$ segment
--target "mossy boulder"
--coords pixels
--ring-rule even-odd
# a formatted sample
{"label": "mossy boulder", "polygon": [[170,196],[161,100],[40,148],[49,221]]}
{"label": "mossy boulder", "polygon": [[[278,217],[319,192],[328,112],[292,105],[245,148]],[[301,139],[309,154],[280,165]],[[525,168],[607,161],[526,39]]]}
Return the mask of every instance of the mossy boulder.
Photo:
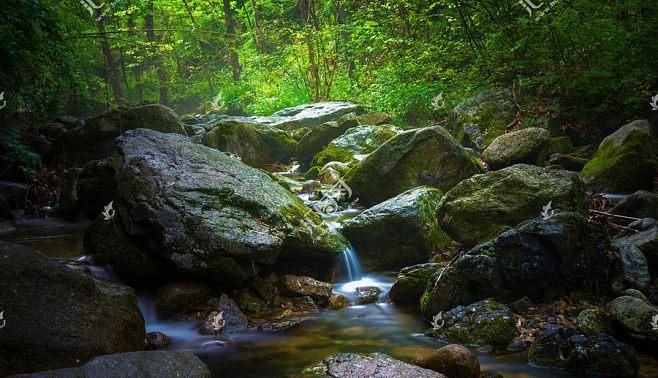
{"label": "mossy boulder", "polygon": [[516,164],[523,163],[537,165],[542,165],[547,156],[547,152],[550,142],[550,132],[541,128],[531,127],[504,134],[496,138],[483,152],[481,158],[493,170],[501,169]]}
{"label": "mossy boulder", "polygon": [[651,282],[651,279],[647,260],[642,251],[631,241],[623,237],[615,240],[612,243],[615,248],[615,267],[611,284],[612,290],[617,293],[621,293],[627,289],[631,288],[641,290],[647,289]]}
{"label": "mossy boulder", "polygon": [[423,353],[413,358],[413,363],[424,368],[430,369],[445,374],[451,378],[480,378],[480,365],[477,357],[474,352],[462,345],[456,344],[450,344],[441,348],[428,352]]}
{"label": "mossy boulder", "polygon": [[363,160],[351,169],[344,179],[363,203],[370,205],[376,204],[393,197],[407,190],[424,185],[435,187],[445,192],[453,187],[463,180],[483,171],[482,166],[473,155],[457,144],[452,136],[442,127],[436,126],[405,131],[388,140]]}
{"label": "mossy boulder", "polygon": [[568,136],[560,136],[551,138],[546,154],[548,157],[556,153],[563,154],[567,154],[571,153],[574,149],[573,143]]}
{"label": "mossy boulder", "polygon": [[325,280],[332,275],[337,257],[347,246],[347,240],[321,222],[318,216],[307,208],[300,199],[273,180],[265,173],[219,151],[195,144],[185,137],[141,129],[127,132],[118,138],[114,162],[118,180],[117,206],[122,226],[131,237],[143,240],[150,253],[160,256],[182,271],[215,280],[235,282],[256,276],[260,266],[271,266],[276,263],[281,272],[295,272],[298,268],[315,269],[313,275]]}
{"label": "mossy boulder", "polygon": [[149,104],[140,106],[121,108],[100,115],[89,120],[84,126],[65,132],[55,141],[51,153],[51,158],[56,163],[64,164],[69,167],[81,166],[90,161],[104,159],[112,155],[114,139],[126,131],[141,128],[153,130],[164,133],[171,133],[187,135],[184,126],[175,112],[171,109],[158,104]]}
{"label": "mossy boulder", "polygon": [[244,164],[259,167],[279,163],[288,163],[295,153],[298,144],[287,132],[273,127],[251,123],[227,120],[217,122],[212,130],[205,134],[201,143],[207,146],[224,152],[228,152],[239,156]]}
{"label": "mossy boulder", "polygon": [[604,191],[617,193],[621,192],[634,191],[641,189],[651,190],[655,179],[656,171],[656,158],[650,124],[645,120],[638,120],[624,126],[603,140],[594,156],[585,166],[581,173],[590,188],[596,191]]}
{"label": "mossy boulder", "polygon": [[[354,113],[350,113],[343,116],[336,121],[329,122],[318,126],[306,133],[300,141],[297,153],[297,157],[300,163],[305,166],[309,166],[314,156],[332,142],[336,138],[342,135],[349,129],[358,126],[359,122],[357,117]],[[314,163],[310,166],[316,165],[320,166],[322,164]]]}
{"label": "mossy boulder", "polygon": [[74,366],[98,355],[142,350],[144,345],[144,323],[133,289],[124,286],[94,278],[84,270],[74,269],[52,259],[33,249],[10,243],[0,242],[0,286],[4,289],[0,299],[0,307],[4,312],[3,328],[0,332],[0,376]]}
{"label": "mossy boulder", "polygon": [[628,232],[621,235],[615,240],[615,243],[621,245],[637,247],[642,253],[646,259],[648,265],[649,273],[652,277],[658,276],[658,223],[655,219],[649,218],[645,218],[628,224],[630,225],[628,226],[637,232]]}
{"label": "mossy boulder", "polygon": [[607,314],[603,310],[596,308],[592,308],[581,311],[578,315],[577,320],[578,328],[587,335],[595,335],[603,333],[612,334],[614,333],[611,322]]}
{"label": "mossy boulder", "polygon": [[639,218],[649,218],[658,219],[658,195],[648,191],[640,190],[623,199],[618,203],[615,206],[610,212],[615,214]]}
{"label": "mossy boulder", "polygon": [[92,256],[94,263],[103,266],[111,266],[117,276],[129,283],[146,283],[150,284],[168,279],[176,276],[175,268],[162,259],[149,253],[147,249],[142,245],[141,241],[130,238],[116,219],[105,221],[101,216],[87,227],[83,242],[85,253]]}
{"label": "mossy boulder", "polygon": [[514,119],[518,111],[517,107],[514,103],[511,91],[507,89],[493,89],[480,92],[456,106],[449,115],[446,128],[453,135],[457,142],[466,147],[480,150],[488,145],[497,137],[505,133],[507,127]]}
{"label": "mossy boulder", "polygon": [[401,131],[397,127],[390,125],[373,126],[369,125],[363,125],[349,129],[342,135],[335,139],[314,157],[310,166],[323,166],[332,161],[338,161],[348,163],[362,159],[363,156],[369,154],[385,142]]}
{"label": "mossy boulder", "polygon": [[427,318],[441,311],[490,297],[506,302],[511,302],[527,296],[534,302],[550,299],[574,290],[584,291],[607,287],[610,264],[608,257],[611,248],[605,231],[601,226],[590,224],[583,215],[567,212],[559,212],[546,219],[540,217],[521,223],[516,227],[504,232],[492,241],[474,247],[444,270],[437,271],[430,279],[425,293],[421,299],[421,309]]}
{"label": "mossy boulder", "polygon": [[551,167],[560,168],[567,170],[576,172],[580,172],[584,167],[590,160],[573,154],[568,154],[554,153],[549,158],[548,163]]}
{"label": "mossy boulder", "polygon": [[441,327],[432,329],[428,335],[449,343],[488,345],[496,349],[504,349],[518,334],[514,317],[510,309],[490,298],[465,306],[458,306],[441,314],[442,321],[438,322]]}
{"label": "mossy boulder", "polygon": [[400,270],[394,283],[389,292],[389,296],[394,303],[399,304],[418,304],[418,302],[424,292],[430,277],[438,270],[440,269],[441,265],[436,263],[426,263],[406,267]]}
{"label": "mossy boulder", "polygon": [[658,344],[658,331],[652,327],[653,317],[658,315],[658,308],[652,305],[645,300],[633,296],[623,295],[613,300],[607,304],[606,309],[610,316],[614,325],[618,330],[618,335],[643,347],[654,349]]}
{"label": "mossy boulder", "polygon": [[528,356],[529,361],[533,364],[540,366],[566,370],[579,373],[617,377],[636,377],[640,364],[637,352],[630,346],[621,342],[606,334],[600,334],[592,336],[586,336],[579,333],[574,329],[555,323],[547,323],[531,345]]}
{"label": "mossy boulder", "polygon": [[553,209],[558,209],[586,214],[588,204],[584,186],[576,173],[562,170],[555,170],[528,165],[520,164],[479,175],[463,181],[446,193],[442,200],[437,214],[441,227],[450,237],[468,247],[490,240],[507,228],[515,225],[524,220],[534,218],[540,214],[543,206],[551,202]]}
{"label": "mossy boulder", "polygon": [[439,226],[436,217],[436,210],[443,194],[440,190],[428,187],[418,187],[405,192],[370,208],[344,224],[341,231],[351,243],[357,252],[363,265],[369,269],[399,269],[407,265],[421,263],[429,260],[433,253],[437,251],[450,240]]}

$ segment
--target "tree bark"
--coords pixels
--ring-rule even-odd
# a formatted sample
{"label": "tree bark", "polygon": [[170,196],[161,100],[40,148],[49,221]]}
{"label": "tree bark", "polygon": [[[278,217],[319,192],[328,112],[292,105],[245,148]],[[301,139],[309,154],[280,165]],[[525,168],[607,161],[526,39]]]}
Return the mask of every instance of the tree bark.
{"label": "tree bark", "polygon": [[235,30],[235,24],[233,15],[233,11],[231,8],[230,0],[223,0],[223,7],[225,18],[227,33],[227,38],[229,42],[229,60],[232,70],[232,78],[235,83],[240,80],[241,69],[239,61],[239,57],[235,48],[235,42],[236,37]]}
{"label": "tree bark", "polygon": [[109,84],[113,94],[115,101],[117,105],[124,105],[125,101],[119,79],[119,71],[117,65],[117,63],[114,58],[106,35],[104,32],[104,19],[102,18],[97,19],[97,27],[100,34],[99,35],[101,42],[101,46],[106,64],[106,80]]}
{"label": "tree bark", "polygon": [[[158,80],[160,84],[159,93],[159,103],[165,105],[167,104],[168,98],[168,79],[167,74],[163,66],[161,57],[158,53],[154,55],[153,62],[156,67]],[[154,32],[154,5],[153,0],[148,0],[147,5],[147,12],[145,16],[145,21],[146,37],[149,44],[155,47],[158,41]]]}
{"label": "tree bark", "polygon": [[301,21],[304,28],[304,33],[308,51],[309,69],[310,78],[309,83],[310,87],[309,90],[311,97],[314,102],[320,101],[320,81],[319,70],[316,62],[315,51],[315,44],[313,38],[313,29],[317,27],[317,25],[314,21],[313,0],[300,0],[299,4],[300,8]]}
{"label": "tree bark", "polygon": [[256,0],[251,0],[251,3],[253,11],[254,20],[255,40],[257,46],[257,50],[261,53],[266,52],[265,43],[264,33],[263,32],[260,12],[260,8]]}

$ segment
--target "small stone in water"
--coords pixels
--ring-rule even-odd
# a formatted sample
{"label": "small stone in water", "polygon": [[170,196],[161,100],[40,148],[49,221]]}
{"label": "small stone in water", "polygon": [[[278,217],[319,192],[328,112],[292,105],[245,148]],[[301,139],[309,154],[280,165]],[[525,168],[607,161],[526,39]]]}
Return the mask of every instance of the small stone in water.
{"label": "small stone in water", "polygon": [[368,304],[377,302],[378,299],[381,293],[381,289],[373,286],[367,287],[359,287],[355,290],[357,295],[356,302],[359,304]]}
{"label": "small stone in water", "polygon": [[161,332],[150,332],[145,335],[145,347],[144,345],[145,350],[157,350],[166,348],[171,345],[171,338],[165,334]]}

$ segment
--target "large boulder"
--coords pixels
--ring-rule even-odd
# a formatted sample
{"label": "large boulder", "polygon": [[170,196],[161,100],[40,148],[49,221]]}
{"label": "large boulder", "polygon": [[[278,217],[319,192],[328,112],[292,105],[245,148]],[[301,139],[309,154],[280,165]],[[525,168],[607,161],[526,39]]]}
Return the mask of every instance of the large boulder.
{"label": "large boulder", "polygon": [[451,378],[480,378],[480,365],[475,353],[462,345],[456,344],[450,344],[441,348],[419,355],[414,358],[413,363],[421,367],[433,370],[445,374]]}
{"label": "large boulder", "polygon": [[445,192],[449,190],[463,180],[477,173],[482,172],[482,168],[478,161],[467,151],[456,143],[450,134],[443,128],[436,126],[405,131],[390,139],[348,172],[345,180],[363,203],[373,205],[395,196],[407,190],[423,185],[433,186]]}
{"label": "large boulder", "polygon": [[229,152],[240,157],[243,163],[253,166],[262,166],[279,163],[288,163],[297,150],[297,142],[285,131],[270,126],[227,120],[217,122],[212,130],[205,134],[202,141],[203,145],[225,152]]}
{"label": "large boulder", "polygon": [[424,292],[430,278],[442,265],[435,263],[427,263],[406,267],[401,269],[397,276],[396,280],[390,290],[389,296],[392,301],[397,304],[413,304],[417,305],[419,300]]}
{"label": "large boulder", "polygon": [[0,241],[0,285],[3,289],[0,298],[0,307],[4,312],[3,328],[0,332],[0,376],[74,366],[95,356],[114,353],[142,350],[144,345],[144,322],[133,289],[97,279],[83,271],[73,269],[48,257],[33,249]]}
{"label": "large boulder", "polygon": [[83,245],[86,254],[92,256],[94,263],[103,266],[111,266],[114,273],[123,280],[131,284],[160,282],[175,277],[177,273],[171,265],[156,256],[150,254],[140,241],[130,237],[116,219],[106,221],[101,216],[87,227],[84,234]]}
{"label": "large boulder", "polygon": [[498,350],[506,348],[518,334],[514,317],[510,309],[492,299],[487,299],[465,306],[458,306],[448,311],[439,314],[438,327],[433,328],[428,335],[439,339],[444,342],[450,343],[486,345]]}
{"label": "large boulder", "polygon": [[421,309],[426,316],[433,316],[437,312],[491,297],[508,303],[526,296],[535,301],[545,300],[570,291],[603,288],[607,287],[609,266],[608,255],[610,247],[605,231],[602,227],[588,223],[585,217],[577,213],[560,212],[546,219],[541,217],[521,223],[517,227],[504,232],[492,241],[473,248],[444,270],[435,273],[429,282],[426,292],[421,300]]}
{"label": "large boulder", "polygon": [[458,184],[443,197],[437,214],[441,227],[450,237],[468,247],[491,239],[507,228],[515,225],[524,220],[534,218],[542,212],[542,207],[550,202],[553,208],[586,214],[588,204],[584,186],[576,173],[562,170],[554,170],[528,165],[519,164],[501,170],[475,176]]}
{"label": "large boulder", "polygon": [[369,125],[361,125],[361,126],[350,128],[342,135],[332,141],[321,151],[314,156],[310,165],[322,167],[326,164],[333,161],[338,161],[348,163],[359,160],[364,156],[371,153],[382,144],[399,133],[401,130],[394,126],[390,125],[373,126]]}
{"label": "large boulder", "polygon": [[300,297],[309,296],[319,303],[326,304],[331,296],[333,284],[316,280],[310,277],[290,275],[283,275],[280,280],[280,285],[282,293],[291,297]]}
{"label": "large boulder", "polygon": [[449,115],[447,125],[448,130],[460,144],[466,147],[477,149],[484,148],[497,137],[505,133],[507,127],[514,119],[518,111],[517,107],[514,103],[511,91],[507,89],[493,89],[480,92],[456,106]]}
{"label": "large boulder", "polygon": [[620,293],[630,288],[641,290],[647,289],[651,281],[647,260],[642,251],[632,242],[625,238],[619,238],[612,243],[616,250],[615,256],[617,257],[614,275],[611,281],[611,286],[613,291]]}
{"label": "large boulder", "polygon": [[618,335],[624,338],[647,348],[655,349],[658,344],[658,330],[652,325],[655,322],[654,317],[658,316],[658,308],[654,307],[644,299],[633,296],[623,295],[609,302],[606,307],[607,312],[609,313],[614,325],[618,330]]}
{"label": "large boulder", "polygon": [[114,161],[118,179],[118,213],[125,229],[130,236],[140,238],[154,254],[160,256],[184,272],[196,273],[214,280],[236,282],[255,276],[259,266],[276,264],[281,271],[294,272],[303,269],[310,270],[320,279],[330,279],[337,256],[348,247],[346,240],[336,232],[331,230],[293,194],[271,179],[266,173],[250,167],[219,151],[195,144],[185,137],[140,129],[126,132],[118,138]]}
{"label": "large boulder", "polygon": [[47,371],[31,374],[24,374],[12,376],[12,378],[84,378],[101,377],[124,378],[210,378],[211,374],[207,366],[191,352],[144,351],[140,352],[120,353],[97,357],[79,367]]}
{"label": "large boulder", "polygon": [[154,304],[154,309],[157,316],[162,319],[165,319],[186,314],[196,307],[204,305],[210,297],[211,291],[207,285],[199,282],[179,282],[168,284],[159,288],[155,293],[153,298]]}
{"label": "large boulder", "polygon": [[90,219],[95,219],[108,204],[112,201],[116,191],[115,171],[110,162],[106,160],[99,160],[95,161],[91,161],[84,165],[78,174],[76,184],[77,207]]}
{"label": "large boulder", "polygon": [[644,189],[651,190],[656,176],[656,157],[650,124],[645,120],[638,120],[625,125],[602,141],[596,153],[583,169],[581,174],[586,180],[589,187],[596,191],[604,191],[617,193]]}
{"label": "large boulder", "polygon": [[549,131],[541,128],[530,127],[504,134],[496,138],[483,152],[481,158],[493,170],[498,170],[516,164],[523,163],[537,165],[542,165],[547,156],[547,150],[551,141],[551,135]]}
{"label": "large boulder", "polygon": [[330,356],[313,367],[304,370],[304,376],[310,377],[333,378],[446,378],[446,376],[440,373],[396,360],[385,354],[377,353],[373,353],[369,355],[359,355],[351,353],[341,353]]}
{"label": "large boulder", "polygon": [[293,130],[305,127],[312,129],[327,122],[334,121],[347,114],[352,113],[359,115],[366,113],[368,108],[363,105],[339,101],[323,102],[311,104],[307,104],[281,110],[273,114],[271,118],[273,119],[272,125],[281,129],[288,130]]}
{"label": "large boulder", "polygon": [[166,133],[187,134],[179,118],[173,110],[158,104],[145,105],[127,108],[122,108],[105,113],[91,119],[83,126],[63,133],[55,142],[51,154],[51,159],[56,163],[60,163],[70,167],[84,165],[87,161],[104,159],[112,155],[113,151],[114,139],[125,131],[140,128],[144,128]]}
{"label": "large boulder", "polygon": [[354,113],[350,113],[341,117],[340,119],[317,126],[304,135],[299,142],[299,146],[297,154],[300,163],[306,166],[310,163],[314,156],[329,144],[334,139],[344,134],[347,130],[358,126],[359,122],[357,117]]}
{"label": "large boulder", "polygon": [[655,219],[649,218],[646,218],[629,223],[629,228],[635,230],[634,232],[625,232],[617,237],[614,244],[627,247],[635,247],[643,253],[648,265],[649,273],[652,277],[658,277],[658,223]]}
{"label": "large boulder", "polygon": [[610,212],[615,214],[639,218],[649,218],[658,219],[658,195],[644,190],[640,190],[619,201]]}
{"label": "large boulder", "polygon": [[531,345],[528,356],[529,361],[533,364],[540,366],[566,370],[586,374],[616,377],[636,377],[640,364],[637,352],[630,346],[620,342],[605,333],[591,336],[582,335],[572,328],[554,323],[547,323]]}
{"label": "large boulder", "polygon": [[363,265],[369,269],[399,269],[405,266],[428,261],[434,252],[447,243],[449,239],[439,226],[436,216],[436,211],[443,194],[440,190],[429,187],[418,187],[405,192],[370,208],[344,224],[341,231],[351,243],[357,252]]}

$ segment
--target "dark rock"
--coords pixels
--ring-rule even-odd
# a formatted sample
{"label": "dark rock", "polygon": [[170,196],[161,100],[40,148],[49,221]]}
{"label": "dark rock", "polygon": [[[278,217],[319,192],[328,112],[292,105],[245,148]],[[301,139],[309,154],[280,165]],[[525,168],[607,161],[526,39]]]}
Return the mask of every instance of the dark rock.
{"label": "dark rock", "polygon": [[175,134],[163,134],[149,130],[140,129],[126,132],[117,141],[117,153],[114,162],[118,177],[118,199],[115,203],[123,225],[130,236],[141,239],[152,253],[162,257],[184,272],[199,274],[211,280],[227,282],[240,282],[256,275],[259,266],[277,264],[276,271],[294,272],[303,268],[320,277],[331,278],[337,257],[347,246],[346,240],[336,232],[331,230],[293,194],[271,179],[268,175],[218,151],[192,143],[189,139]]}
{"label": "dark rock", "polygon": [[23,204],[27,195],[28,185],[24,183],[15,182],[9,181],[0,181],[0,193],[7,201],[10,207],[15,208]]}
{"label": "dark rock", "polygon": [[349,302],[347,298],[345,296],[338,294],[333,294],[329,297],[329,301],[328,303],[329,307],[333,310],[340,310],[345,308],[349,306]]}
{"label": "dark rock", "polygon": [[578,327],[585,335],[595,335],[603,333],[613,334],[612,324],[606,313],[601,310],[596,308],[583,310],[579,313],[577,319]]}
{"label": "dark rock", "polygon": [[394,359],[387,355],[379,353],[373,353],[369,355],[360,355],[349,353],[343,353],[330,356],[314,367],[305,370],[306,376],[341,378],[447,378],[443,374],[427,369],[405,363]]}
{"label": "dark rock", "polygon": [[589,161],[589,159],[584,158],[570,154],[559,154],[557,153],[550,156],[549,161],[550,166],[557,166],[561,167],[566,170],[577,172],[580,172],[583,168]]}
{"label": "dark rock", "polygon": [[318,306],[310,296],[304,296],[292,298],[292,303],[294,311],[306,313],[304,312],[314,313],[319,311]]}
{"label": "dark rock", "polygon": [[550,132],[544,129],[531,127],[507,133],[496,138],[483,152],[481,158],[493,171],[517,164],[525,164],[542,165],[547,156],[547,152],[550,142]]}
{"label": "dark rock", "polygon": [[356,288],[356,304],[365,304],[376,303],[379,298],[381,294],[381,289],[373,286],[367,287],[360,287]]}
{"label": "dark rock", "polygon": [[528,309],[532,306],[532,302],[528,297],[524,297],[516,301],[509,303],[506,304],[513,312],[518,314],[522,314],[528,311]]}
{"label": "dark rock", "polygon": [[[636,247],[643,253],[648,265],[650,275],[654,277],[658,276],[658,224],[655,219],[647,218],[632,222],[628,227],[638,232],[626,232],[616,238],[615,244],[628,248],[632,246]],[[636,259],[640,259],[638,255]]]}
{"label": "dark rock", "polygon": [[156,350],[168,348],[171,344],[171,338],[165,334],[161,332],[150,332],[145,335],[145,341],[144,350]]}
{"label": "dark rock", "polygon": [[[239,332],[246,330],[248,326],[248,318],[243,314],[238,306],[234,301],[224,294],[222,294],[217,305],[217,310],[210,313],[201,325],[198,332],[203,335],[214,335]],[[217,329],[214,325],[214,321],[220,313],[222,314],[221,319],[223,319],[221,328]]]}
{"label": "dark rock", "polygon": [[93,160],[105,159],[113,154],[114,139],[127,130],[132,130],[140,128],[148,129],[164,133],[187,134],[180,120],[173,110],[158,104],[151,104],[128,108],[124,108],[108,112],[91,119],[84,126],[63,133],[55,142],[51,152],[53,163],[60,163],[68,167],[81,166],[87,162]]}
{"label": "dark rock", "polygon": [[192,308],[206,303],[210,296],[211,292],[207,285],[197,282],[181,282],[169,284],[158,289],[154,296],[154,309],[159,318],[166,319],[189,312]]}
{"label": "dark rock", "polygon": [[11,221],[15,219],[14,215],[11,211],[11,209],[8,202],[5,197],[0,194],[0,222],[5,221]]}
{"label": "dark rock", "polygon": [[390,123],[393,119],[393,117],[385,113],[381,112],[369,112],[358,117],[359,123],[363,125],[371,125],[373,126],[386,124]]}
{"label": "dark rock", "polygon": [[436,212],[443,194],[440,190],[428,187],[420,187],[412,189],[372,207],[345,223],[341,231],[351,243],[358,252],[360,260],[366,268],[375,270],[388,269],[399,269],[407,265],[416,264],[428,261],[433,254],[449,242],[449,237],[440,229],[436,216]]}
{"label": "dark rock", "polygon": [[85,253],[92,256],[95,264],[112,267],[115,274],[122,279],[130,283],[155,283],[176,277],[176,273],[173,267],[162,260],[149,254],[143,246],[136,240],[131,239],[115,218],[107,221],[100,217],[86,228],[83,242]]}
{"label": "dark rock", "polygon": [[403,268],[399,273],[395,282],[390,290],[389,296],[394,303],[399,304],[417,304],[423,293],[431,276],[440,268],[440,264],[432,263],[415,265]]}
{"label": "dark rock", "polygon": [[282,320],[264,323],[258,326],[258,330],[263,332],[270,333],[276,333],[285,331],[293,328],[297,326],[302,322],[298,319],[285,319],[287,320]]}
{"label": "dark rock", "polygon": [[15,378],[78,378],[85,377],[140,378],[210,378],[211,374],[208,368],[200,359],[190,352],[148,351],[143,352],[119,353],[97,357],[79,367],[21,375],[11,376]]}
{"label": "dark rock", "polygon": [[94,278],[83,270],[74,270],[30,248],[0,241],[0,287],[4,288],[0,299],[0,307],[4,312],[5,327],[0,331],[0,376],[73,366],[92,357],[105,354],[142,350],[144,345],[144,323],[133,289]]}
{"label": "dark rock", "polygon": [[629,288],[633,288],[642,290],[647,288],[651,281],[648,265],[647,261],[643,253],[636,245],[624,238],[620,238],[613,241],[612,245],[616,248],[615,255],[617,257],[615,269],[611,282],[611,289],[618,294]]}
{"label": "dark rock", "polygon": [[279,290],[277,286],[277,278],[275,274],[271,274],[266,280],[258,276],[253,279],[251,286],[254,291],[267,303],[273,306],[278,307],[281,299]]}
{"label": "dark rock", "polygon": [[269,126],[227,120],[218,122],[212,130],[205,134],[202,143],[207,146],[225,152],[229,152],[240,157],[242,162],[248,165],[258,167],[279,163],[286,163],[290,160],[297,149],[297,142],[285,131]]}
{"label": "dark rock", "polygon": [[398,134],[401,130],[395,126],[389,125],[373,126],[364,125],[348,129],[345,133],[333,140],[323,149],[315,155],[310,166],[319,166],[321,167],[330,162],[335,161],[346,163],[350,163],[361,160],[385,142]]}
{"label": "dark rock", "polygon": [[[444,271],[439,282],[429,286],[421,301],[421,307],[426,317],[461,304],[467,304],[484,298],[493,297],[502,301],[513,301],[527,296],[534,301],[546,300],[573,290],[590,290],[607,287],[609,266],[608,254],[610,247],[605,230],[600,226],[588,223],[587,218],[575,213],[559,212],[546,219],[540,217],[521,223],[515,228],[500,234],[496,239],[471,249]],[[438,271],[429,281],[434,283],[438,277]]]}
{"label": "dark rock", "polygon": [[289,275],[283,275],[280,279],[280,284],[282,293],[291,297],[298,297],[309,296],[319,303],[326,304],[332,293],[332,289],[333,285],[329,283],[319,281],[309,277]]}
{"label": "dark rock", "polygon": [[477,356],[470,350],[462,345],[454,344],[450,344],[430,352],[424,353],[414,358],[413,363],[421,367],[433,370],[443,374],[451,378],[480,378],[480,365]]}
{"label": "dark rock", "polygon": [[635,377],[639,368],[639,361],[637,353],[632,347],[620,342],[606,334],[600,334],[590,337],[579,334],[576,330],[554,323],[547,323],[530,347],[528,358],[531,363],[541,366],[568,370],[574,372],[589,374],[619,377]]}
{"label": "dark rock", "polygon": [[638,120],[625,125],[602,141],[596,153],[592,159],[583,169],[581,174],[592,190],[617,193],[644,189],[651,190],[656,176],[656,157],[650,124],[645,120]]}
{"label": "dark rock", "polygon": [[615,326],[618,330],[618,336],[631,341],[643,347],[654,348],[658,345],[658,329],[655,329],[652,324],[654,322],[653,317],[658,316],[658,309],[644,300],[631,296],[621,296],[608,303],[606,308]]}
{"label": "dark rock", "polygon": [[92,161],[84,165],[77,178],[77,191],[78,205],[83,213],[90,219],[96,219],[107,205],[113,200],[116,193],[116,188],[115,171],[111,164],[106,160],[99,160],[97,161]]}
{"label": "dark rock", "polygon": [[623,199],[618,203],[615,206],[610,212],[615,214],[639,218],[649,218],[658,219],[658,195],[644,190],[640,190]]}
{"label": "dark rock", "polygon": [[363,203],[373,205],[395,196],[407,190],[424,185],[435,187],[445,192],[472,175],[482,172],[482,168],[478,161],[468,152],[456,143],[450,134],[443,128],[437,126],[405,131],[388,140],[371,154],[351,169],[344,179]]}
{"label": "dark rock", "polygon": [[436,323],[441,327],[434,327],[428,334],[445,342],[452,343],[466,344],[489,345],[496,349],[504,349],[518,334],[514,317],[509,308],[491,299],[487,299],[467,306],[458,306],[451,310],[442,313]]}
{"label": "dark rock", "polygon": [[514,226],[520,222],[538,216],[542,211],[542,207],[551,202],[552,208],[586,214],[588,207],[585,189],[576,173],[560,170],[554,170],[528,165],[520,164],[497,171],[475,176],[469,180],[465,180],[446,193],[441,202],[437,215],[442,229],[455,240],[467,247],[473,246],[492,239],[509,227]]}

